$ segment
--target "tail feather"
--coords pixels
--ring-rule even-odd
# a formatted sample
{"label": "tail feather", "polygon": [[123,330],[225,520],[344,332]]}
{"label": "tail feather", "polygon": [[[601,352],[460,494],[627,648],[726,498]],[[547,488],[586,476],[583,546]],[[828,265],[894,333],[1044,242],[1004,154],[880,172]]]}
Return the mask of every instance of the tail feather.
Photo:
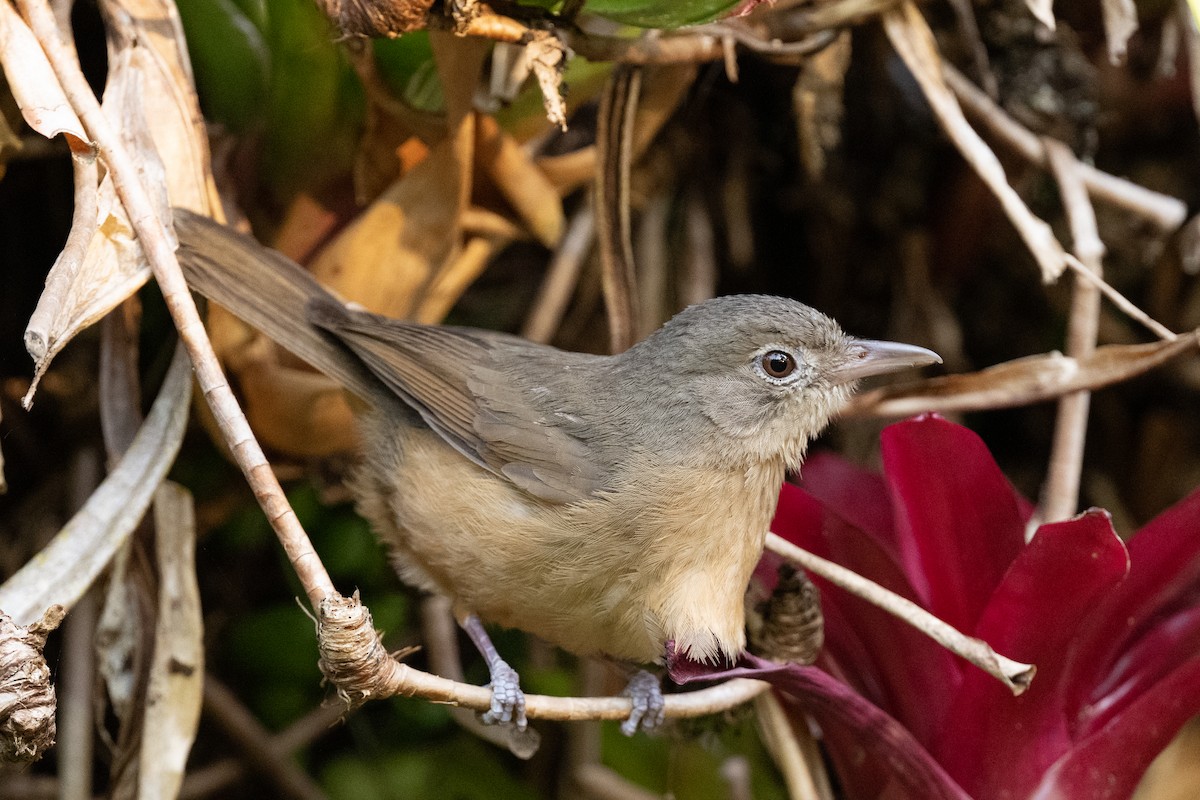
{"label": "tail feather", "polygon": [[343,308],[341,303],[326,290],[304,269],[281,254],[263,246],[254,239],[204,217],[176,207],[173,212],[179,244],[177,255],[189,284],[193,289],[231,312],[362,399],[370,402],[387,392],[379,381],[343,344],[310,324],[309,305]]}

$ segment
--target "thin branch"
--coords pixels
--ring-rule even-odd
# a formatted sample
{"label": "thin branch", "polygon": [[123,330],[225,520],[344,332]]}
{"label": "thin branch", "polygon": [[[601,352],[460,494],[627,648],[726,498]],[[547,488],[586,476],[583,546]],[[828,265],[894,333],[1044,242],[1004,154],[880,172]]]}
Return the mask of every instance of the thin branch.
{"label": "thin branch", "polygon": [[[1040,514],[1043,522],[1055,522],[1074,516],[1078,504],[1090,400],[1090,392],[1081,391],[1062,397],[1059,404],[1046,482],[1043,490]],[[1044,144],[1052,171],[1057,181],[1072,234],[1074,252],[1084,266],[1098,277],[1102,274],[1102,260],[1105,248],[1099,236],[1094,209],[1081,179],[1076,160],[1065,144],[1046,139]],[[1076,273],[1068,326],[1066,350],[1070,357],[1083,359],[1093,354],[1096,348],[1101,302],[1100,290]]]}
{"label": "thin branch", "polygon": [[1092,284],[1122,311],[1131,318],[1137,321],[1161,339],[1165,341],[1173,341],[1178,338],[1178,334],[1174,333],[1136,306],[1102,278],[1070,254],[1066,254],[1065,264],[1085,281]]}
{"label": "thin branch", "polygon": [[535,342],[548,343],[557,331],[576,288],[587,256],[595,240],[595,218],[589,203],[584,203],[574,214],[548,268],[522,329],[522,336]]}
{"label": "thin branch", "polygon": [[898,8],[885,12],[882,18],[884,29],[893,47],[917,82],[932,112],[946,135],[995,196],[1009,220],[1023,240],[1040,268],[1044,281],[1050,282],[1058,278],[1064,270],[1064,251],[1048,224],[1033,213],[1010,184],[999,159],[966,120],[954,95],[947,86],[942,75],[944,62],[938,51],[933,32],[912,0],[906,0]]}
{"label": "thin branch", "polygon": [[[1166,233],[1177,229],[1187,217],[1187,205],[1175,198],[1148,189],[1132,182],[1105,172],[1082,162],[1076,162],[1080,179],[1095,198],[1138,214]],[[1043,139],[1027,129],[1010,116],[985,93],[948,63],[943,63],[944,79],[966,111],[992,133],[1028,161],[1043,168],[1050,167]]]}
{"label": "thin branch", "polygon": [[908,623],[953,653],[967,660],[1004,684],[1017,696],[1028,688],[1036,670],[1035,666],[1014,661],[996,653],[984,641],[966,636],[911,601],[846,568],[812,554],[772,533],[767,534],[766,549],[798,564],[810,572],[818,575]]}
{"label": "thin branch", "polygon": [[206,676],[204,683],[204,708],[206,715],[216,723],[242,752],[249,763],[261,774],[273,782],[282,796],[304,800],[327,800],[327,796],[310,776],[300,768],[289,755],[271,746],[270,732],[254,717],[228,688],[210,676]]}
{"label": "thin branch", "polygon": [[[756,718],[764,744],[783,777],[790,800],[831,800],[818,787],[818,782],[811,769],[801,737],[807,738],[809,747],[815,745],[808,730],[798,730],[792,725],[784,708],[774,693],[764,693],[755,699]],[[806,725],[808,720],[802,720],[800,725]]]}
{"label": "thin branch", "polygon": [[45,0],[19,0],[19,5],[52,66],[69,101],[104,160],[157,281],[169,311],[192,362],[196,378],[232,453],[280,540],[313,606],[335,591],[332,582],[297,519],[235,399],[216,358],[166,232],[166,220],[158,220],[147,188],[142,184],[138,167],[127,151],[121,137],[106,116],[81,71],[80,65],[63,41],[53,12]]}
{"label": "thin branch", "polygon": [[[264,744],[277,758],[283,759],[298,749],[309,744],[333,729],[337,724],[345,720],[347,710],[339,704],[325,704],[317,707],[278,734],[269,737]],[[246,778],[250,771],[244,760],[230,757],[193,771],[186,776],[180,796],[184,800],[194,800],[214,794],[226,792],[234,784]]]}

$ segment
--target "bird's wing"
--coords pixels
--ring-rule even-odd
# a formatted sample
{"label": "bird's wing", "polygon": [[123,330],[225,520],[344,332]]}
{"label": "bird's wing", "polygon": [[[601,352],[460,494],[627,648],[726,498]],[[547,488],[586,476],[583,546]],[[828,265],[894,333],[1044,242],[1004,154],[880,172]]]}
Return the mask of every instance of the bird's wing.
{"label": "bird's wing", "polygon": [[335,301],[320,299],[309,305],[308,320],[344,342],[384,384],[417,412],[429,427],[467,458],[541,499],[563,504],[584,499],[603,487],[605,470],[595,459],[579,427],[557,417],[538,390],[513,377],[513,361],[539,350],[539,346],[507,335],[407,323],[348,309]]}

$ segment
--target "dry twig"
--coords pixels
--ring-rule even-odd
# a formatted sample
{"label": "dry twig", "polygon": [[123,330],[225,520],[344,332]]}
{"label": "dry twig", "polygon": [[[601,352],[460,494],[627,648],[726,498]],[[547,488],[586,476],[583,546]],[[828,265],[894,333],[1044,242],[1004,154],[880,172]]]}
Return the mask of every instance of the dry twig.
{"label": "dry twig", "polygon": [[[1086,390],[1068,394],[1060,400],[1046,482],[1043,491],[1040,513],[1043,522],[1054,522],[1072,517],[1077,509],[1090,401],[1090,395]],[[1094,211],[1076,167],[1077,161],[1064,144],[1047,140],[1045,145],[1052,171],[1059,185],[1063,203],[1071,229],[1075,254],[1086,268],[1098,276],[1102,274],[1102,260],[1105,248],[1099,237]],[[1067,355],[1084,360],[1095,351],[1099,322],[1101,295],[1097,287],[1077,275],[1073,289],[1066,348]]]}
{"label": "dry twig", "polygon": [[1027,690],[1036,670],[1035,666],[1014,661],[996,653],[984,641],[966,636],[911,601],[847,569],[808,552],[772,533],[767,533],[767,549],[894,615],[911,625],[945,648],[975,665],[1008,687],[1015,696]]}

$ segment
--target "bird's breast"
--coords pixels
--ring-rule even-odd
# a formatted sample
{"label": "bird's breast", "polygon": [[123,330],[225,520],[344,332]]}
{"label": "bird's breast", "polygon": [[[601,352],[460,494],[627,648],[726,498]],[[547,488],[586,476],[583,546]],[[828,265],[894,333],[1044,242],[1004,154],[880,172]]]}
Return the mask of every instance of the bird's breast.
{"label": "bird's breast", "polygon": [[700,658],[735,655],[744,646],[744,590],[762,549],[783,474],[782,464],[764,464],[738,470],[634,460],[624,465],[608,490],[579,503],[560,505],[539,500],[462,457],[430,431],[412,428],[398,432],[395,447],[380,467],[391,467],[390,494],[385,503],[374,502],[376,528],[393,543],[404,573],[446,593],[485,620],[529,631],[570,651],[646,663],[661,660],[666,640]]}

